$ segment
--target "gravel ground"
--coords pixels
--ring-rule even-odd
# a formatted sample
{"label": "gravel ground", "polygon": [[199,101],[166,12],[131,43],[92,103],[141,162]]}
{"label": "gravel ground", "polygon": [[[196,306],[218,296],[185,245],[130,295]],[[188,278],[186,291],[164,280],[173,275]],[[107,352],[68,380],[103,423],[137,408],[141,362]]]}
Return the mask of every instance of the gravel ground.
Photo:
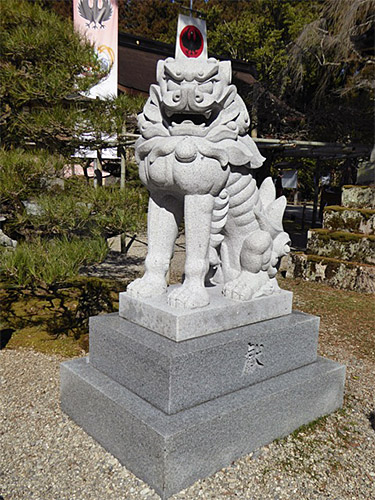
{"label": "gravel ground", "polygon": [[[99,264],[86,267],[81,269],[81,273],[87,276],[91,276],[127,282],[136,278],[143,274],[144,270],[143,265],[147,252],[147,236],[143,233],[139,233],[135,238],[127,254],[123,254],[115,252],[110,252],[105,261]],[[185,238],[182,233],[178,238],[176,242],[175,250],[171,265],[169,278],[171,283],[180,283],[184,267],[185,257]],[[126,243],[130,243],[130,236],[127,235]]]}
{"label": "gravel ground", "polygon": [[[6,500],[32,499],[45,500],[88,500],[156,499],[160,498],[146,484],[139,480],[59,410],[59,365],[62,359],[26,350],[5,350],[0,352],[0,367],[2,400],[0,411],[0,495]],[[330,347],[330,357],[347,364],[347,383],[344,409],[284,439],[272,443],[237,461],[208,478],[199,481],[189,488],[171,497],[175,499],[236,499],[271,500],[294,499],[370,500],[375,498],[375,452],[374,409],[374,384],[375,362],[356,359],[350,354]]]}

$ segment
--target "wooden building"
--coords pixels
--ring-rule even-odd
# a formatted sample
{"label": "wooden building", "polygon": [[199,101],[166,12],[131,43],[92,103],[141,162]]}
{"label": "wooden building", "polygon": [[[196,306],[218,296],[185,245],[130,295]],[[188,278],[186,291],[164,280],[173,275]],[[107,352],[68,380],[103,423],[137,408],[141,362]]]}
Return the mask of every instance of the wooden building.
{"label": "wooden building", "polygon": [[[118,68],[118,87],[120,91],[131,93],[140,93],[148,95],[149,87],[152,83],[156,83],[156,67],[158,59],[164,59],[168,57],[174,57],[174,45],[164,43],[125,33],[119,33],[118,57],[119,61]],[[237,60],[232,60],[233,78],[251,85],[256,82],[256,70],[253,64]],[[210,55],[220,60],[225,58],[211,54]]]}

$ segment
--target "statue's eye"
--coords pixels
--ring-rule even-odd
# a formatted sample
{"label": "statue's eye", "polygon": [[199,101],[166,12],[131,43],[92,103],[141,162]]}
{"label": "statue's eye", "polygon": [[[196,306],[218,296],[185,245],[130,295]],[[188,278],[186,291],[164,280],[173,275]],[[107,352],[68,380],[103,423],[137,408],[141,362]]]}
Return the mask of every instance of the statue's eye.
{"label": "statue's eye", "polygon": [[167,89],[168,91],[172,91],[180,89],[180,85],[172,80],[167,80]]}
{"label": "statue's eye", "polygon": [[199,90],[204,93],[210,93],[210,95],[213,91],[213,82],[212,81],[199,85]]}

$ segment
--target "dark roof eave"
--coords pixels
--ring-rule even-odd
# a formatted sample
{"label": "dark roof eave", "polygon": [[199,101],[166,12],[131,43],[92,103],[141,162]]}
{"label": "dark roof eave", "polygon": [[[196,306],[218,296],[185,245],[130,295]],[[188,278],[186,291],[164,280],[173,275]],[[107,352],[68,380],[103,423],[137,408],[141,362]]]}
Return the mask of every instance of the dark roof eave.
{"label": "dark roof eave", "polygon": [[[168,44],[163,42],[152,40],[139,36],[123,32],[119,32],[118,39],[119,46],[131,48],[160,55],[166,57],[174,57],[175,52],[175,48],[174,44]],[[256,77],[255,61],[246,61],[235,59],[230,59],[233,71],[241,71],[252,75]],[[215,54],[209,53],[209,57],[214,57],[219,60],[228,60],[228,57]]]}

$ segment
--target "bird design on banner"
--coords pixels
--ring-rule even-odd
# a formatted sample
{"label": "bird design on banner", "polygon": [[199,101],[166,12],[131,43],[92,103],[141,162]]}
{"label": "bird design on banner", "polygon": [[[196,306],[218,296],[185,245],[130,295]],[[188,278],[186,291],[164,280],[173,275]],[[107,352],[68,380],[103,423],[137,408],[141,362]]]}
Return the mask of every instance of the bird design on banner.
{"label": "bird design on banner", "polygon": [[111,18],[113,10],[111,4],[111,0],[102,0],[100,8],[99,5],[99,0],[92,0],[92,8],[90,5],[88,0],[80,0],[78,4],[78,11],[81,17],[87,20],[89,22],[85,25],[90,28],[97,29],[99,25],[101,29],[105,27],[103,23],[107,21]]}

